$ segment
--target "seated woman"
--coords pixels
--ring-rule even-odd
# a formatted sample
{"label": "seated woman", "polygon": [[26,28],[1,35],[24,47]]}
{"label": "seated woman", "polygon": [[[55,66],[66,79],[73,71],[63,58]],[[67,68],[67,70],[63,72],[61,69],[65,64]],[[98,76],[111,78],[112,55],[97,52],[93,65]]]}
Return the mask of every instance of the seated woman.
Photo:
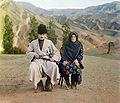
{"label": "seated woman", "polygon": [[63,72],[66,83],[68,89],[70,86],[69,78],[69,74],[73,74],[71,76],[71,88],[76,87],[76,85],[81,83],[81,72],[82,74],[81,69],[83,69],[84,68],[82,64],[81,65],[81,61],[83,58],[83,47],[81,43],[78,39],[78,34],[76,32],[72,32],[69,34],[69,38],[68,39],[63,46],[62,55],[61,61],[63,65],[62,74]]}

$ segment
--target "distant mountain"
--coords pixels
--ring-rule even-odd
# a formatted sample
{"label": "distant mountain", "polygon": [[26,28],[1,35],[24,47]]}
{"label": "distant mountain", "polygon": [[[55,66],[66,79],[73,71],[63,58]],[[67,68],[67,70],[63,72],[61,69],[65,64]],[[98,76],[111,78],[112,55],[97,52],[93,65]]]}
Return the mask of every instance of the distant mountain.
{"label": "distant mountain", "polygon": [[[3,0],[5,1],[0,1],[0,43],[0,51],[2,46],[2,41],[4,22],[4,18],[7,13],[13,21],[13,25],[14,39],[13,46],[15,46],[19,47],[23,50],[26,51],[27,48],[29,43],[28,38],[29,37],[28,34],[29,33],[31,29],[30,24],[31,20],[29,19],[34,16],[37,20],[39,24],[42,23],[46,25],[48,25],[48,23],[51,19],[52,20],[54,21],[57,28],[56,29],[56,34],[58,35],[57,48],[60,48],[62,43],[62,24],[68,21],[70,25],[71,31],[75,31],[78,32],[79,36],[79,40],[83,43],[84,47],[84,50],[89,50],[87,49],[99,47],[102,45],[104,47],[103,43],[104,45],[105,43],[105,47],[108,41],[115,40],[120,38],[120,14],[118,13],[101,13],[85,14],[81,15],[79,9],[78,10],[72,10],[72,9],[67,12],[69,10],[67,9],[62,11],[62,10],[45,10],[41,8],[35,7],[36,6],[26,3],[28,4],[24,4],[25,7],[28,8],[26,7],[32,8],[28,10],[24,8],[20,5],[12,0]],[[63,12],[65,14],[69,13],[68,14],[70,15],[63,15]],[[49,14],[55,14],[57,15],[48,15]],[[62,14],[62,15],[58,15],[56,14]],[[77,14],[78,15],[73,15],[73,14]],[[119,12],[119,11],[120,10],[116,11]],[[37,12],[36,14],[34,13]],[[45,14],[42,13],[44,12]]]}
{"label": "distant mountain", "polygon": [[102,5],[94,6],[83,9],[83,11],[81,12],[86,13],[117,13],[118,12],[119,14],[120,8],[120,2],[116,1],[115,2],[107,3]]}
{"label": "distant mountain", "polygon": [[46,10],[35,6],[33,4],[26,2],[17,2],[20,3],[23,8],[28,9],[28,10],[33,12],[37,14],[41,14],[46,13],[44,14],[49,14],[49,11]]}
{"label": "distant mountain", "polygon": [[107,3],[102,5],[94,6],[89,7],[84,9],[53,9],[47,10],[40,8],[37,7],[29,3],[23,2],[19,2],[24,8],[28,9],[33,12],[39,14],[48,14],[53,15],[54,20],[59,23],[62,24],[68,19],[71,24],[72,25],[77,26],[84,30],[97,30],[95,31],[101,30],[106,31],[105,34],[107,35],[114,36],[118,34],[115,30],[120,31],[120,2],[116,1],[115,2]]}
{"label": "distant mountain", "polygon": [[79,16],[73,21],[78,22],[76,23],[81,24],[85,25],[91,30],[116,30],[120,31],[120,22],[119,21],[120,15],[113,13],[102,13],[100,14],[93,14],[95,15],[92,14]]}
{"label": "distant mountain", "polygon": [[21,4],[23,8],[27,9],[37,14],[46,14],[50,15],[59,14],[67,15],[72,14],[77,14],[75,13],[81,11],[81,9],[54,9],[46,10],[39,7],[37,7],[30,3],[26,2],[17,2]]}
{"label": "distant mountain", "polygon": [[19,2],[23,7],[24,8],[25,8],[37,14],[42,14],[57,15],[58,14],[67,15],[82,14],[86,14],[97,13],[101,12],[102,13],[120,13],[120,2],[116,1],[116,2],[107,3],[102,5],[94,6],[89,7],[84,9],[54,9],[46,10],[35,6],[30,3],[24,2]]}
{"label": "distant mountain", "polygon": [[101,36],[103,36],[107,35],[113,37],[117,36],[120,37],[120,14],[110,13],[99,13],[101,14],[96,14],[92,15],[94,14],[83,15],[71,16],[73,17],[69,16],[65,16],[67,15],[62,16],[56,15],[53,16],[54,20],[59,23],[62,24],[66,21],[68,21],[72,27],[77,27],[85,31],[89,31],[102,32]]}

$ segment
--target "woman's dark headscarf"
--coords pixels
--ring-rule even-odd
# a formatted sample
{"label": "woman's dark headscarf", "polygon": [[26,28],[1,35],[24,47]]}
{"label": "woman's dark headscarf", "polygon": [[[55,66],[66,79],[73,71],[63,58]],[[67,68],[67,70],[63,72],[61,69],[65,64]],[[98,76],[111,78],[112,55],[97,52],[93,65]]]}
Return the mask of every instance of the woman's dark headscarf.
{"label": "woman's dark headscarf", "polygon": [[[78,34],[75,32],[71,32],[69,35],[69,37],[67,41],[65,43],[63,47],[62,57],[63,61],[66,60],[73,62],[76,58],[77,60],[77,57],[79,54],[81,47],[81,43],[78,39]],[[72,34],[73,35],[77,36],[76,37],[76,41],[74,42],[71,41]]]}

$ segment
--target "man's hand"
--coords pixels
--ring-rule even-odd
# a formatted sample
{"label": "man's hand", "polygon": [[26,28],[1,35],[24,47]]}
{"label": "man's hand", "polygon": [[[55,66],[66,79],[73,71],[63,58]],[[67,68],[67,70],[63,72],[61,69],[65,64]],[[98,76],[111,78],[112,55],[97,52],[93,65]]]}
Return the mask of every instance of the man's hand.
{"label": "man's hand", "polygon": [[74,60],[75,65],[79,65],[79,63],[77,59]]}
{"label": "man's hand", "polygon": [[36,59],[39,59],[39,56],[40,55],[36,54],[34,55]]}
{"label": "man's hand", "polygon": [[63,62],[63,65],[65,65],[69,63],[67,60]]}
{"label": "man's hand", "polygon": [[52,58],[50,58],[50,61],[52,62],[56,61]]}

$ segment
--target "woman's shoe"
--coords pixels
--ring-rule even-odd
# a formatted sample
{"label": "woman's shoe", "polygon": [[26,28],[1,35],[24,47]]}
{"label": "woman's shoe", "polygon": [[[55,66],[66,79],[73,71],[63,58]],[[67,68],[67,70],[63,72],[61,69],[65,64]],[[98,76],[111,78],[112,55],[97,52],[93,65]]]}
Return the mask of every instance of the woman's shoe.
{"label": "woman's shoe", "polygon": [[77,89],[77,74],[72,74],[71,77],[71,89],[75,89],[73,88]]}
{"label": "woman's shoe", "polygon": [[82,81],[82,78],[80,74],[77,79],[77,84],[80,85]]}
{"label": "woman's shoe", "polygon": [[70,88],[70,86],[66,85],[65,86],[68,91]]}

